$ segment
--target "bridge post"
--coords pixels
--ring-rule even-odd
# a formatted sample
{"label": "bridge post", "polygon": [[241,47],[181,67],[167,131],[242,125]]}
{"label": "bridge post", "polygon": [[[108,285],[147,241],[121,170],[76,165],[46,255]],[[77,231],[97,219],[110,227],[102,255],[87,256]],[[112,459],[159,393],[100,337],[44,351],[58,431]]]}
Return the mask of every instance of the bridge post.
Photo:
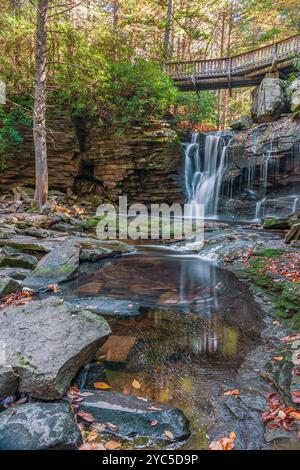
{"label": "bridge post", "polygon": [[278,45],[276,42],[272,47],[272,63],[271,70],[272,72],[276,71],[277,67],[276,66],[278,58],[278,54],[277,53],[278,49]]}

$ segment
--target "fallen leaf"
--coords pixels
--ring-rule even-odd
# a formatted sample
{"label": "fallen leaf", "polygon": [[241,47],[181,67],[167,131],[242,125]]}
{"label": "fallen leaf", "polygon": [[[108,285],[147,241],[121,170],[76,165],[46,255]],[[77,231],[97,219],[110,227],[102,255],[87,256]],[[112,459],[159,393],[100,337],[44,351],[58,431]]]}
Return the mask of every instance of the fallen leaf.
{"label": "fallen leaf", "polygon": [[158,421],[157,420],[153,420],[151,423],[151,427],[152,425],[153,427],[157,425],[158,423]]}
{"label": "fallen leaf", "polygon": [[216,441],[212,441],[209,445],[209,450],[213,450],[220,451],[224,450],[223,448],[220,440]]}
{"label": "fallen leaf", "polygon": [[51,284],[47,286],[47,289],[54,292],[55,293],[60,291],[60,289],[57,284]]}
{"label": "fallen leaf", "polygon": [[134,379],[132,383],[132,385],[135,389],[139,389],[141,388],[141,384],[136,380]]}
{"label": "fallen leaf", "polygon": [[162,409],[155,407],[152,405],[148,407],[148,410],[153,411],[162,411]]}
{"label": "fallen leaf", "polygon": [[300,420],[300,412],[295,411],[291,411],[288,415],[295,419],[296,420]]}
{"label": "fallen leaf", "polygon": [[100,389],[104,390],[111,389],[111,386],[108,384],[104,382],[96,382],[93,384],[96,389]]}
{"label": "fallen leaf", "polygon": [[273,360],[277,361],[281,361],[285,359],[284,358],[283,356],[277,356],[273,357]]}
{"label": "fallen leaf", "polygon": [[165,433],[164,433],[167,438],[171,440],[174,440],[174,436],[172,432],[167,430],[166,429]]}
{"label": "fallen leaf", "polygon": [[86,438],[87,443],[88,442],[91,442],[97,439],[98,437],[98,433],[96,429],[95,429],[88,433],[88,434]]}
{"label": "fallen leaf", "polygon": [[106,450],[103,444],[99,443],[83,443],[79,448],[79,450],[86,450],[90,451],[97,450]]}
{"label": "fallen leaf", "polygon": [[84,420],[89,423],[93,423],[95,420],[95,419],[92,414],[86,412],[80,411],[78,411],[77,416],[78,416]]}
{"label": "fallen leaf", "polygon": [[107,442],[104,445],[105,449],[110,450],[115,450],[120,448],[121,446],[122,445],[118,442],[112,440]]}
{"label": "fallen leaf", "polygon": [[239,395],[239,390],[235,389],[231,390],[230,390],[224,393],[224,395],[229,396],[235,396]]}
{"label": "fallen leaf", "polygon": [[229,437],[222,437],[221,439],[214,441],[212,441],[209,445],[209,450],[232,450],[234,447],[234,440],[236,439],[236,435],[234,432],[230,432]]}
{"label": "fallen leaf", "polygon": [[111,431],[117,431],[119,427],[119,426],[113,424],[109,422],[107,422],[106,425]]}

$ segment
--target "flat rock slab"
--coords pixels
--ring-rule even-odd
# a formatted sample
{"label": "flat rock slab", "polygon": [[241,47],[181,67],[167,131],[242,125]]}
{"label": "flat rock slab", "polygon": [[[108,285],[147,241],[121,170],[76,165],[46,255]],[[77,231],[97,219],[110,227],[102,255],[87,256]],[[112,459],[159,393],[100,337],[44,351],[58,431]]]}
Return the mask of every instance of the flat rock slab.
{"label": "flat rock slab", "polygon": [[113,316],[130,317],[134,317],[140,315],[140,304],[133,302],[129,300],[120,300],[108,297],[102,296],[97,297],[84,297],[68,298],[67,301],[78,308],[88,309],[92,312],[105,316]]}
{"label": "flat rock slab", "polygon": [[3,296],[11,294],[22,290],[22,287],[20,283],[13,279],[7,276],[3,275],[1,275],[1,270],[0,272],[0,297]]}
{"label": "flat rock slab", "polygon": [[110,327],[103,318],[90,312],[76,309],[58,298],[48,298],[41,301],[32,301],[23,306],[6,308],[0,312],[0,342],[5,345],[6,365],[10,365],[19,377],[18,391],[26,392],[35,397],[47,400],[61,398],[79,369],[92,360],[95,353],[110,333]]}
{"label": "flat rock slab", "polygon": [[60,247],[54,249],[43,258],[38,264],[34,270],[23,282],[24,286],[34,289],[41,289],[46,287],[50,284],[57,284],[73,278],[78,269],[79,263],[80,245],[72,240],[64,242]]}
{"label": "flat rock slab", "polygon": [[20,253],[15,253],[17,254],[12,254],[8,255],[0,256],[0,267],[18,267],[28,269],[33,269],[37,266],[38,262],[38,259],[34,256],[28,254]]}
{"label": "flat rock slab", "polygon": [[125,394],[97,390],[91,396],[85,397],[84,401],[80,404],[80,411],[88,412],[92,414],[96,421],[100,423],[112,423],[118,427],[114,431],[105,429],[105,433],[109,433],[119,437],[129,438],[142,437],[157,441],[176,441],[185,439],[190,435],[189,422],[181,410],[174,408],[162,403],[156,403]]}
{"label": "flat rock slab", "polygon": [[25,404],[13,407],[1,413],[0,418],[0,450],[33,450],[56,449],[76,449],[81,442],[81,436],[78,428],[75,422],[73,413],[71,412],[70,407],[67,403],[37,403]]}
{"label": "flat rock slab", "polygon": [[25,236],[17,235],[12,238],[6,238],[0,239],[0,246],[4,246],[6,245],[18,249],[22,251],[35,251],[45,253],[50,252],[53,248],[53,242],[46,241],[42,241],[38,238],[30,236]]}
{"label": "flat rock slab", "polygon": [[22,280],[24,279],[30,274],[31,270],[23,268],[14,268],[7,267],[0,269],[0,275],[3,276],[7,276],[16,280]]}

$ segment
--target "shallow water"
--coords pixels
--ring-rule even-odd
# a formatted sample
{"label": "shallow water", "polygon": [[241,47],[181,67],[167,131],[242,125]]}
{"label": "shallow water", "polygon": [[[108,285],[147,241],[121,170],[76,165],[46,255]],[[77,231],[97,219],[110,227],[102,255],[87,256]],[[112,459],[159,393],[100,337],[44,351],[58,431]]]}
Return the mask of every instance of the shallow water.
{"label": "shallow water", "polygon": [[[255,345],[260,327],[259,313],[246,288],[230,273],[210,262],[204,261],[197,255],[178,253],[174,250],[147,246],[139,248],[136,253],[91,264],[83,265],[76,280],[64,286],[64,296],[106,296],[138,302],[145,308],[142,314],[133,318],[113,318],[109,320],[114,336],[111,351],[105,350],[105,363],[106,374],[113,391],[119,391],[169,403],[182,409],[191,421],[192,437],[184,444],[184,448],[198,449],[207,447],[206,433],[214,418],[213,403],[218,394],[223,394],[223,387],[232,387],[238,370],[246,355]],[[132,384],[134,379],[139,382],[141,388],[135,388]]]}

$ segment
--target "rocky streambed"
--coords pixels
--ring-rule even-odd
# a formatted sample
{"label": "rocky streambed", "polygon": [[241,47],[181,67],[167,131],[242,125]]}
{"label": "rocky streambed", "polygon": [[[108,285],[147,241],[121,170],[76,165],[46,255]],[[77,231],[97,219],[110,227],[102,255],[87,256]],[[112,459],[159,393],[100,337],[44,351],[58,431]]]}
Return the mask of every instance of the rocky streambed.
{"label": "rocky streambed", "polygon": [[[297,248],[284,245],[281,233],[268,233],[257,227],[207,223],[205,244],[200,253],[191,246],[187,253],[183,248],[135,247],[119,242],[98,241],[82,216],[54,205],[43,215],[23,211],[20,203],[17,210],[12,206],[3,207],[0,224],[0,291],[1,299],[0,322],[1,358],[0,379],[0,449],[90,448],[95,449],[140,448],[169,448],[206,449],[212,441],[235,432],[235,449],[271,449],[274,445],[297,447],[297,419],[275,421],[268,427],[262,421],[262,413],[269,413],[270,394],[277,393],[281,410],[288,408],[297,412],[299,389],[296,359],[298,352],[297,319],[299,315],[298,294],[288,290],[298,286],[295,263],[299,256]],[[274,286],[283,287],[279,295],[287,302],[279,307]],[[275,258],[282,268],[268,270]],[[267,289],[264,283],[267,274]]]}

